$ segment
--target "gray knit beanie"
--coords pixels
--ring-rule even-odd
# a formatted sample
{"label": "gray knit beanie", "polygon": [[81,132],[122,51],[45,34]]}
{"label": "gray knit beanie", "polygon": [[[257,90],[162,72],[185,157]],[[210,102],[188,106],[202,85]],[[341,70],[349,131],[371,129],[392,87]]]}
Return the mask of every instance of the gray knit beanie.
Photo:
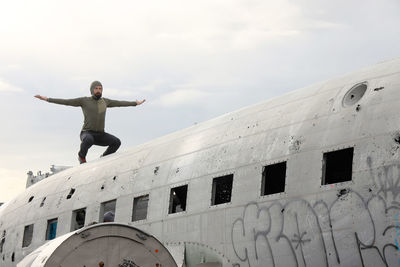
{"label": "gray knit beanie", "polygon": [[101,83],[98,81],[93,81],[91,84],[90,89],[91,95],[94,95],[94,88],[97,86],[101,86],[103,87]]}

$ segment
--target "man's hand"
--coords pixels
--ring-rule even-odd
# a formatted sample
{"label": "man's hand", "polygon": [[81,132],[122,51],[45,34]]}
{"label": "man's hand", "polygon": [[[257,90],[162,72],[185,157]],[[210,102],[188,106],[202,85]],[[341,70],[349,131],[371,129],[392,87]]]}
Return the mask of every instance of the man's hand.
{"label": "man's hand", "polygon": [[144,99],[141,101],[136,100],[137,105],[139,105],[143,104],[146,100]]}
{"label": "man's hand", "polygon": [[48,98],[44,96],[38,95],[33,96],[41,100],[48,101]]}

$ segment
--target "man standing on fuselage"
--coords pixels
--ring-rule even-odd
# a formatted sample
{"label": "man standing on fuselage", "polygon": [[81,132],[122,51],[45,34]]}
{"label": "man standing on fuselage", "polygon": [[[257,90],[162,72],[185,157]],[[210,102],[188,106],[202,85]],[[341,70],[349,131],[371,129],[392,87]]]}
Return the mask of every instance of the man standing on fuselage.
{"label": "man standing on fuselage", "polygon": [[92,145],[108,146],[102,157],[113,153],[117,151],[121,144],[120,140],[116,137],[104,131],[105,119],[106,111],[107,107],[115,107],[134,106],[143,104],[146,100],[138,101],[121,101],[108,99],[102,97],[102,93],[103,89],[102,84],[98,81],[93,81],[90,87],[91,97],[83,97],[72,99],[61,99],[49,98],[39,95],[35,95],[36,98],[52,103],[78,107],[81,107],[84,115],[84,122],[80,136],[81,141],[80,150],[78,154],[78,159],[81,164],[86,162],[86,157],[88,150]]}

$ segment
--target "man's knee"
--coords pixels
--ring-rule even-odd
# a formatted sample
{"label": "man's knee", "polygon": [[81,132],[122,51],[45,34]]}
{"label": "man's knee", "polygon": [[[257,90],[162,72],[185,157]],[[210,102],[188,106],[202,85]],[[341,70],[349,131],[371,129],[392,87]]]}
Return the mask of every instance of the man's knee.
{"label": "man's knee", "polygon": [[121,142],[119,138],[116,137],[114,141],[114,145],[117,149],[118,148],[121,146]]}
{"label": "man's knee", "polygon": [[103,156],[105,156],[113,153],[117,151],[121,144],[121,143],[120,139],[114,136],[109,136],[107,141],[108,145],[109,145],[107,149],[103,154]]}

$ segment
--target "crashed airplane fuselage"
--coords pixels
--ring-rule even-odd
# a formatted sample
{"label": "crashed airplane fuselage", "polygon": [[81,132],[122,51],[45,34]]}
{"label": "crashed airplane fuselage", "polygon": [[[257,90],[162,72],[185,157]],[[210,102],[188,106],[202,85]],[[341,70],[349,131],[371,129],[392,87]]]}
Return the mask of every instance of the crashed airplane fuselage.
{"label": "crashed airplane fuselage", "polygon": [[[339,78],[316,84],[185,129],[128,150],[61,172],[39,182],[0,208],[0,266],[14,266],[30,253],[51,239],[104,220],[104,213],[115,214],[114,221],[135,227],[154,236],[170,251],[178,265],[197,266],[400,266],[400,114],[400,59],[376,65]],[[135,259],[121,259],[121,264]]]}

